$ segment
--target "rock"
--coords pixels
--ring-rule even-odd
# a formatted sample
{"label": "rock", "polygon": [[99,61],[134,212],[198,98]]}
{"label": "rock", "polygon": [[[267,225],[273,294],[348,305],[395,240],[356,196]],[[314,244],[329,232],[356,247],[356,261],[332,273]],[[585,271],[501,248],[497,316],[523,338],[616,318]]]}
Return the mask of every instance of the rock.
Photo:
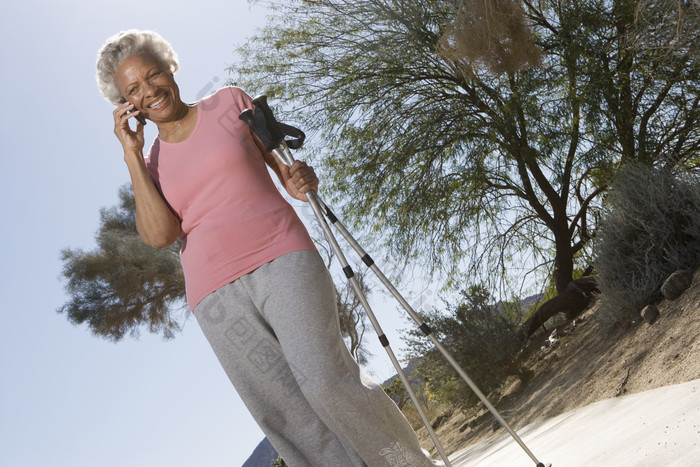
{"label": "rock", "polygon": [[559,335],[557,330],[555,329],[550,335],[548,339],[544,341],[544,346],[553,348],[557,346],[559,343]]}
{"label": "rock", "polygon": [[692,272],[689,270],[679,270],[670,275],[664,282],[661,287],[661,291],[664,297],[668,300],[674,300],[680,296],[692,283]]}
{"label": "rock", "polygon": [[[492,423],[491,427],[493,432],[497,431],[498,429],[502,428],[502,426],[498,420],[493,420]],[[505,411],[501,412],[502,417],[505,419],[507,418],[510,411]]]}
{"label": "rock", "polygon": [[628,368],[625,376],[618,387],[615,396],[616,397],[620,396],[620,395],[625,393],[628,390],[623,386],[625,386],[629,378],[630,374],[630,369]]}
{"label": "rock", "polygon": [[466,431],[466,427],[473,429],[485,422],[492,415],[488,410],[481,413],[474,417],[470,420],[464,425]]}
{"label": "rock", "polygon": [[431,425],[434,431],[435,430],[436,430],[452,416],[453,410],[448,409],[437,417],[435,420]]}
{"label": "rock", "polygon": [[439,426],[441,426],[445,420],[447,418],[443,415],[439,415],[432,423],[431,426],[433,430],[437,430]]}
{"label": "rock", "polygon": [[643,319],[649,324],[653,324],[658,317],[659,316],[659,312],[656,306],[652,305],[648,305],[643,308],[640,314]]}

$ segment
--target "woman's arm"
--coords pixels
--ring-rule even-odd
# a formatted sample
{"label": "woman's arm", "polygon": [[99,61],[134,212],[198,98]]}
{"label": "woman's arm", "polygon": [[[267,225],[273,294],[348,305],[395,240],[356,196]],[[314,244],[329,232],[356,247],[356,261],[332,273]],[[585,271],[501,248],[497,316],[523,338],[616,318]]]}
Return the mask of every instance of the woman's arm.
{"label": "woman's arm", "polygon": [[146,168],[142,153],[126,152],[124,158],[130,173],[136,207],[136,224],[139,235],[146,244],[157,248],[163,248],[171,246],[177,239],[181,232],[180,221],[161,196],[154,184]]}
{"label": "woman's arm", "polygon": [[136,207],[136,220],[137,230],[145,244],[158,248],[164,248],[172,245],[181,233],[180,221],[167,204],[156,188],[147,170],[143,156],[143,125],[138,122],[136,132],[129,127],[128,120],[133,115],[126,112],[133,107],[129,103],[120,105],[114,112],[115,124],[115,133],[124,148],[124,158],[130,174]]}

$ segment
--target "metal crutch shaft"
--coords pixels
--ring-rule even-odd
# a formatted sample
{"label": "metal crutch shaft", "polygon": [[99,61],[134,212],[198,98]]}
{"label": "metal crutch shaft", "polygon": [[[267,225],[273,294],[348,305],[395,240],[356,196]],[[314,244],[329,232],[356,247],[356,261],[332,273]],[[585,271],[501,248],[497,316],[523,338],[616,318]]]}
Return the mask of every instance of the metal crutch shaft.
{"label": "metal crutch shaft", "polygon": [[320,200],[324,213],[331,223],[341,234],[361,258],[364,263],[368,266],[408,313],[421,330],[431,341],[492,414],[533,461],[538,467],[541,463],[512,428],[491,403],[445,347],[439,341],[435,336],[432,330],[420,317],[379,268],[371,257],[362,247],[330,209]]}
{"label": "metal crutch shaft", "polygon": [[[438,439],[414,392],[411,388],[410,384],[381,327],[359,284],[355,275],[334,235],[324,217],[321,207],[322,203],[316,192],[311,191],[306,194],[316,218],[339,261],[345,274],[357,296],[363,306],[372,325],[379,338],[408,394],[440,455],[446,467],[452,467],[449,459]],[[283,164],[292,165],[294,160],[284,142],[281,146],[271,151]]]}

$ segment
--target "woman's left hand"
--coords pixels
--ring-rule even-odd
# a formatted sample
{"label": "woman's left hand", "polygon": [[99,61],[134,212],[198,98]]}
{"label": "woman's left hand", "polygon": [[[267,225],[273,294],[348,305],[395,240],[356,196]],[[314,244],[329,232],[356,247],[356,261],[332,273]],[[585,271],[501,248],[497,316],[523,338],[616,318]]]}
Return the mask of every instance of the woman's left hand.
{"label": "woman's left hand", "polygon": [[282,177],[285,182],[285,187],[290,196],[301,201],[308,201],[306,193],[312,190],[318,191],[319,181],[312,167],[301,161],[295,161],[291,167],[284,165],[280,166]]}

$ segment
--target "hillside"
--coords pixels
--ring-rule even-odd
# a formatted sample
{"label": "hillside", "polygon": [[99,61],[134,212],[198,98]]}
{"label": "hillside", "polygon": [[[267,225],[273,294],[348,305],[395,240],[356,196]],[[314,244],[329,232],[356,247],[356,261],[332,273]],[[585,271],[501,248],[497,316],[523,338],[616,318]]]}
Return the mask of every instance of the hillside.
{"label": "hillside", "polygon": [[[606,333],[596,319],[596,303],[574,323],[562,323],[557,329],[559,336],[557,343],[547,348],[544,344],[550,333],[537,335],[525,350],[527,366],[532,372],[533,378],[526,383],[511,379],[497,391],[489,395],[489,399],[516,430],[534,422],[552,417],[597,401],[700,378],[700,270],[697,270],[691,285],[680,298],[673,301],[663,301],[658,306],[661,315],[651,326],[640,319],[613,333]],[[436,432],[447,453],[451,454],[475,443],[505,432],[503,428],[495,426],[493,417],[481,405],[466,412],[452,411]],[[435,455],[436,451],[425,429],[419,430],[423,446]]]}

